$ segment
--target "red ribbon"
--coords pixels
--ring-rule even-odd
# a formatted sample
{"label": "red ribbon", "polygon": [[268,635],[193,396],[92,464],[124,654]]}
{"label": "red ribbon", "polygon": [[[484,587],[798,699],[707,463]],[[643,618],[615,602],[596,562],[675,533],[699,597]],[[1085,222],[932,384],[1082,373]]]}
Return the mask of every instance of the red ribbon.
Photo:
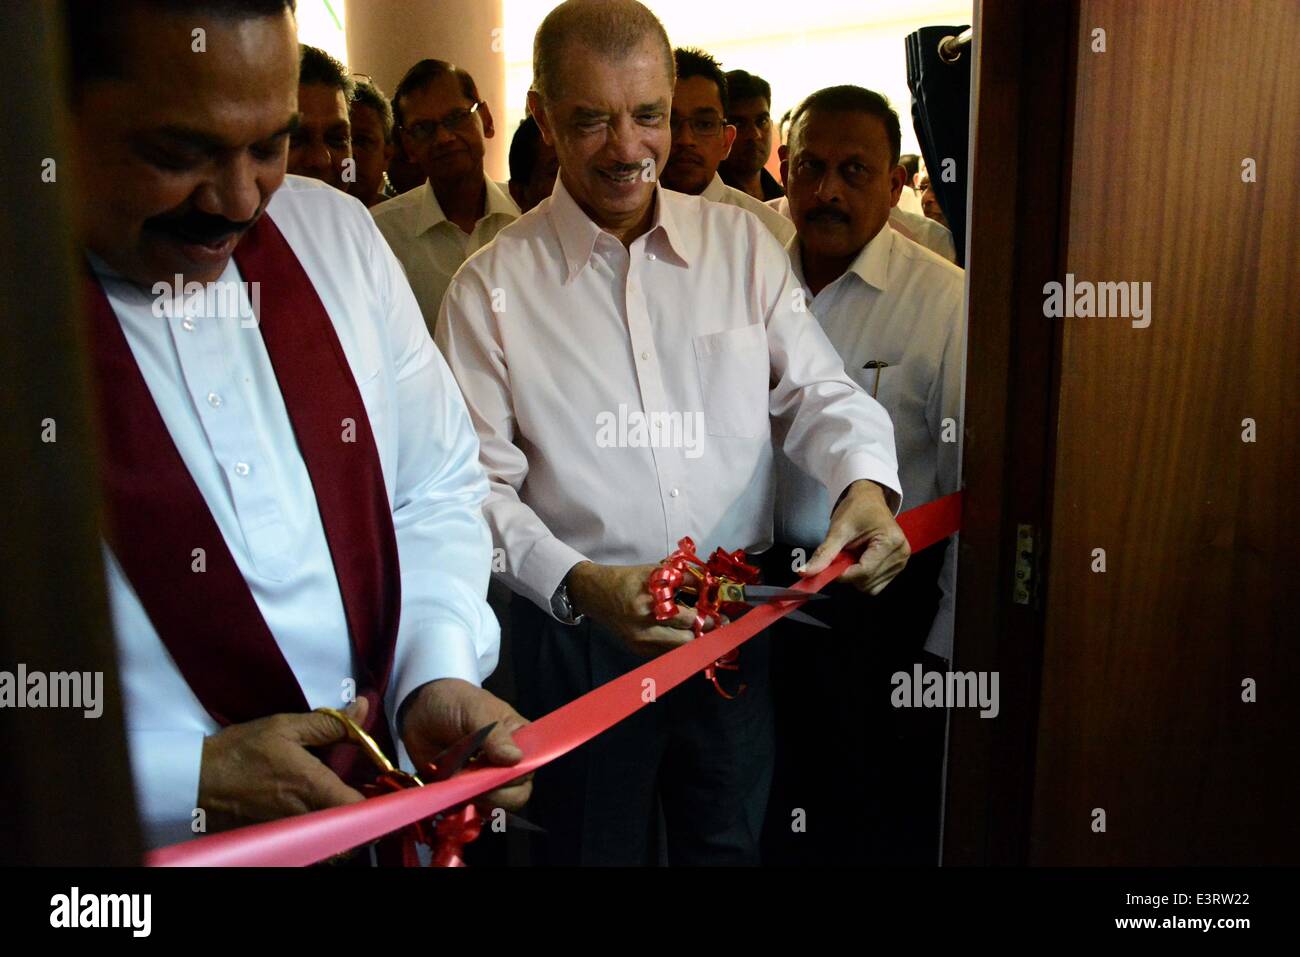
{"label": "red ribbon", "polygon": [[454,811],[446,814],[436,825],[436,841],[432,864],[436,867],[461,867],[466,865],[463,856],[464,846],[479,837],[484,820],[474,804],[469,803]]}
{"label": "red ribbon", "polygon": [[[145,857],[150,866],[306,866],[359,846],[471,800],[539,768],[583,744],[732,651],[788,612],[796,603],[768,603],[737,620],[701,636],[597,688],[513,733],[513,739],[525,757],[512,767],[477,766],[447,780],[378,797],[353,805],[336,807],[223,832],[155,850]],[[960,528],[961,493],[955,493],[899,515],[898,521],[915,553],[948,537]],[[823,572],[794,584],[794,589],[815,592],[840,575],[857,557],[844,551]],[[466,834],[472,822],[464,821]]]}
{"label": "red ribbon", "polygon": [[[725,583],[757,584],[761,578],[759,569],[745,562],[746,554],[742,551],[727,553],[719,546],[705,563],[697,557],[694,540],[687,536],[679,540],[678,548],[651,572],[646,586],[653,599],[652,614],[656,621],[668,621],[678,613],[677,594],[685,585],[688,574],[693,577],[696,615],[692,625],[693,635],[698,639],[707,631],[720,626],[724,618],[737,617],[749,609],[744,603],[722,601],[719,587]],[[747,689],[743,681],[734,695],[724,689],[717,676],[719,670],[740,671],[738,647],[706,667],[702,673],[724,699],[734,699]]]}

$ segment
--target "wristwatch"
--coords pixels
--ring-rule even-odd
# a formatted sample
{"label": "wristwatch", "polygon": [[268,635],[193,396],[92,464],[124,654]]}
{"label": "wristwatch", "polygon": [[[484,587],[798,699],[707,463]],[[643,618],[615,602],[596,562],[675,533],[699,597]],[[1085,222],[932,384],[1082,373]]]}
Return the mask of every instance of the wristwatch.
{"label": "wristwatch", "polygon": [[561,582],[551,597],[550,601],[552,614],[563,623],[573,626],[580,624],[584,619],[585,615],[575,614],[569,595],[566,575],[566,581]]}

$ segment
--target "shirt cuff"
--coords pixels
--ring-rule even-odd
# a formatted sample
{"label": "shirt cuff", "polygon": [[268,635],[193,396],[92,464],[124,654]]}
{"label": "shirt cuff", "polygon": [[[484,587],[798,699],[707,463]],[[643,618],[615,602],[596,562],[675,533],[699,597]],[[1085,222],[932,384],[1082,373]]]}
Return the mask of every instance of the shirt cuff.
{"label": "shirt cuff", "polygon": [[855,452],[836,466],[827,485],[832,512],[846,490],[854,481],[866,479],[875,482],[884,488],[886,503],[896,517],[899,513],[902,503],[901,485],[896,470],[884,464],[874,455],[864,452]]}
{"label": "shirt cuff", "polygon": [[[458,678],[479,687],[482,679],[474,636],[459,622],[432,620],[411,625],[411,633],[403,636],[393,668],[394,678],[384,705],[392,727],[398,731],[396,718],[399,707],[413,691],[426,683],[443,678]],[[491,625],[497,626],[493,615]]]}
{"label": "shirt cuff", "polygon": [[554,619],[551,607],[551,598],[574,566],[588,560],[584,555],[552,535],[537,541],[521,564],[518,577],[527,592],[526,596]]}
{"label": "shirt cuff", "polygon": [[193,829],[197,804],[204,736],[203,731],[127,730],[137,806],[146,844],[151,849],[194,838],[204,833]]}

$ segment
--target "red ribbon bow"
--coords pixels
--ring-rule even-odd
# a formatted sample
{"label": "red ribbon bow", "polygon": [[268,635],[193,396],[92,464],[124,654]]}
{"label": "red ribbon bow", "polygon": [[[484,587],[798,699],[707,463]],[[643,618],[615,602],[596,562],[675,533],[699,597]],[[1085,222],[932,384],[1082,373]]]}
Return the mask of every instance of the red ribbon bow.
{"label": "red ribbon bow", "polygon": [[[744,552],[740,550],[729,553],[718,547],[706,563],[698,558],[693,540],[688,536],[679,540],[678,547],[649,576],[647,587],[653,599],[652,614],[656,621],[668,621],[677,614],[677,594],[685,587],[696,593],[696,616],[692,624],[693,633],[697,639],[705,632],[722,625],[724,617],[735,617],[749,609],[742,603],[721,601],[720,586],[724,584],[759,584],[760,570],[747,563]],[[739,671],[739,651],[737,647],[704,669],[704,675],[724,698],[733,699],[745,691],[743,680],[735,694],[725,691],[718,679],[718,670]],[[694,580],[687,586],[688,575]]]}
{"label": "red ribbon bow", "polygon": [[[483,821],[482,815],[472,803],[467,803],[428,818],[416,821],[401,829],[397,836],[401,843],[402,863],[404,867],[420,867],[417,845],[424,844],[432,849],[431,867],[466,867],[463,854],[465,846],[475,840],[481,833]],[[387,771],[379,774],[372,783],[363,786],[362,791],[369,797],[423,786],[417,778],[402,771]]]}

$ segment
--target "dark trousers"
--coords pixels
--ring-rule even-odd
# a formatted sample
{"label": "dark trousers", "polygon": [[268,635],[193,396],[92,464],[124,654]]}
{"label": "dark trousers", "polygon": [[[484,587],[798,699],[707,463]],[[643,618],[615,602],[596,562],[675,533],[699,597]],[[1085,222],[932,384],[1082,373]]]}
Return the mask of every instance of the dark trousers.
{"label": "dark trousers", "polygon": [[[933,865],[937,861],[945,719],[944,709],[897,709],[891,705],[891,676],[920,662],[926,670],[943,670],[944,660],[922,651],[940,599],[938,578],[946,546],[941,544],[912,556],[906,569],[876,598],[833,583],[824,590],[833,600],[808,603],[803,610],[831,625],[829,631],[781,620],[773,629],[773,679],[777,734],[777,761],[764,841],[764,863],[779,865]],[[790,549],[776,546],[765,555],[764,580],[786,585],[797,577],[790,567]]]}
{"label": "dark trousers", "polygon": [[[768,637],[761,634],[742,647],[740,664],[747,690],[735,700],[725,700],[703,676],[696,675],[580,748],[537,771],[533,797],[523,814],[548,832],[534,837],[533,862],[548,865],[759,864],[762,825],[771,783],[774,741]],[[526,717],[537,718],[645,662],[609,633],[588,621],[575,627],[559,624],[527,600],[516,598],[511,608],[515,677],[519,708]]]}

